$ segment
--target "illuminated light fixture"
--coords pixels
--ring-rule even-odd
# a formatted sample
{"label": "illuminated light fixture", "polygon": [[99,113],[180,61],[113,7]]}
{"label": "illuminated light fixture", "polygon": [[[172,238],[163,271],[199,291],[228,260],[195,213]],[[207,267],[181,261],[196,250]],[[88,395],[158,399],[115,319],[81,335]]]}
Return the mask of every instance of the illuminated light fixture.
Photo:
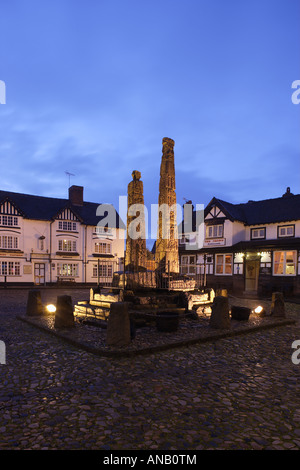
{"label": "illuminated light fixture", "polygon": [[51,304],[49,304],[46,306],[46,310],[50,313],[52,313],[56,312],[56,308],[55,305]]}
{"label": "illuminated light fixture", "polygon": [[264,316],[266,315],[266,311],[265,310],[262,306],[259,306],[255,308],[254,311],[254,312],[260,316]]}
{"label": "illuminated light fixture", "polygon": [[254,313],[261,313],[263,311],[263,307],[261,306],[257,306],[259,307],[256,307],[254,311],[256,312]]}

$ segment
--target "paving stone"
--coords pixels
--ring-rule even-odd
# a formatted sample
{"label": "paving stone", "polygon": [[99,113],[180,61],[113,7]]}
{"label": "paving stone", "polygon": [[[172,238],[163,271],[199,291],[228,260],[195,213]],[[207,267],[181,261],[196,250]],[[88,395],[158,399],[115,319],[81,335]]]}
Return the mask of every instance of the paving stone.
{"label": "paving stone", "polygon": [[[1,326],[0,337],[7,344],[7,365],[1,365],[0,402],[1,441],[0,449],[58,449],[106,450],[123,449],[152,450],[179,449],[204,450],[213,449],[292,450],[300,448],[300,398],[297,393],[300,376],[300,367],[291,362],[292,342],[300,338],[300,305],[286,303],[286,317],[296,319],[296,324],[216,340],[215,343],[196,344],[140,356],[124,357],[98,357],[18,320],[17,316],[26,313],[27,290],[23,289],[1,290],[0,321]],[[44,289],[41,298],[54,303],[59,292],[54,289]],[[67,290],[61,293],[71,296],[73,300],[84,300],[88,292]],[[241,305],[248,305],[248,300],[240,299]]]}

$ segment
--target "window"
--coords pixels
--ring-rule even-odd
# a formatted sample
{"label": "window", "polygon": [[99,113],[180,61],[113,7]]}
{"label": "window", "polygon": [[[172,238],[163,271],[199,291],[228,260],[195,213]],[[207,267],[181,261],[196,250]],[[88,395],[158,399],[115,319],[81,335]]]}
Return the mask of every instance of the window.
{"label": "window", "polygon": [[279,226],[278,229],[278,237],[293,237],[294,235],[294,229],[295,229],[294,225],[289,225],[287,226]]}
{"label": "window", "polygon": [[102,234],[111,235],[112,233],[112,228],[99,226],[96,226],[94,230],[94,233],[98,234]]}
{"label": "window", "polygon": [[57,264],[57,275],[63,277],[74,277],[78,276],[78,264],[64,263],[61,263]]}
{"label": "window", "polygon": [[5,276],[7,275],[12,276],[19,276],[20,274],[20,262],[12,262],[2,261],[0,267],[0,275]]}
{"label": "window", "polygon": [[181,256],[181,273],[184,274],[196,274],[196,256],[194,255],[189,255],[191,256],[186,255],[182,255],[184,256]]}
{"label": "window", "polygon": [[59,240],[58,247],[59,251],[70,252],[76,252],[76,241],[72,240]]}
{"label": "window", "polygon": [[3,215],[1,216],[0,217],[0,225],[7,226],[17,226],[18,224],[18,217],[15,217],[7,215]]}
{"label": "window", "polygon": [[111,245],[110,243],[100,242],[96,242],[95,245],[95,253],[104,254],[111,254]]}
{"label": "window", "polygon": [[76,222],[68,221],[59,221],[58,225],[59,229],[59,230],[70,231],[76,231],[77,229],[77,224]]}
{"label": "window", "polygon": [[206,228],[206,238],[222,238],[223,236],[223,225],[208,225]]}
{"label": "window", "polygon": [[93,277],[102,277],[112,277],[113,271],[112,263],[107,263],[103,264],[94,264],[93,267]]}
{"label": "window", "polygon": [[0,236],[0,249],[10,249],[10,250],[14,249],[18,249],[18,237],[9,236],[3,235],[5,236]]}
{"label": "window", "polygon": [[276,277],[276,275],[287,276],[292,275],[296,275],[296,266],[297,252],[295,251],[275,251],[273,257],[274,255],[273,261],[274,259],[273,273]]}
{"label": "window", "polygon": [[266,236],[266,228],[264,227],[262,228],[252,228],[251,231],[251,239],[258,239],[265,238]]}
{"label": "window", "polygon": [[232,255],[230,254],[217,254],[216,257],[216,270],[215,274],[218,275],[232,275]]}

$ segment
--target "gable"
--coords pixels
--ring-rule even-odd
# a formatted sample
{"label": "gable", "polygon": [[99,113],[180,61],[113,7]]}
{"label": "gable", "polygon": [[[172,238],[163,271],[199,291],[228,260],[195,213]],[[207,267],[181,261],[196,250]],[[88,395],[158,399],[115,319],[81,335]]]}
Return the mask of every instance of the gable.
{"label": "gable", "polygon": [[0,214],[10,215],[17,216],[23,216],[23,213],[19,210],[15,204],[8,199],[7,199],[1,203],[0,208]]}
{"label": "gable", "polygon": [[80,220],[76,214],[69,208],[63,208],[55,217],[55,219],[62,220],[69,220],[73,221],[80,222]]}
{"label": "gable", "polygon": [[205,217],[205,220],[209,219],[226,218],[226,216],[216,204],[209,209],[209,211]]}

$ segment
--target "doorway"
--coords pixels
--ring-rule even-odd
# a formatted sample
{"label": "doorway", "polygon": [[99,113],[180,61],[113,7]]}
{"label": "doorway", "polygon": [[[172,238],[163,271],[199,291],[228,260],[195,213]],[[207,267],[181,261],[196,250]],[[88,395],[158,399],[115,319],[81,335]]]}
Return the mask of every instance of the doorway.
{"label": "doorway", "polygon": [[249,259],[251,260],[246,260],[245,265],[245,291],[249,291],[256,292],[258,288],[258,283],[259,271],[260,261],[258,260],[253,260]]}
{"label": "doorway", "polygon": [[34,266],[34,284],[37,285],[44,285],[45,283],[45,263],[35,263]]}

